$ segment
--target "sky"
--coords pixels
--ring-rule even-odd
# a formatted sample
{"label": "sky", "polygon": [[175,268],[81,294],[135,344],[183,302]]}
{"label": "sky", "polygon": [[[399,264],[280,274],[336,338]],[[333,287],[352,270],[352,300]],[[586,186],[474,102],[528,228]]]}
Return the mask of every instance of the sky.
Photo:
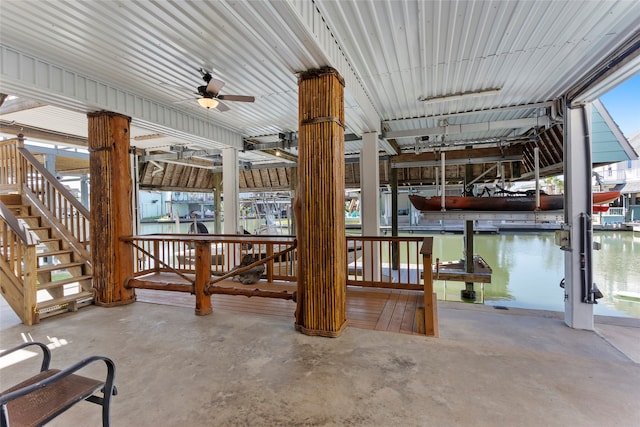
{"label": "sky", "polygon": [[638,74],[599,98],[622,132],[627,138],[636,132],[640,130],[640,74]]}

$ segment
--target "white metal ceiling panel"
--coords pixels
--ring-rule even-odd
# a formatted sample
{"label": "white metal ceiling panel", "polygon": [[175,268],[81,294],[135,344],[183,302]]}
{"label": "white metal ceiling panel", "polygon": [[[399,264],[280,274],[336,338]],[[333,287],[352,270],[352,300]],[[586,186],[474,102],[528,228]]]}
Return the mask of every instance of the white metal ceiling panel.
{"label": "white metal ceiling panel", "polygon": [[[346,78],[345,109],[347,132],[357,134],[372,127],[372,116],[379,116],[392,131],[433,125],[431,117],[461,112],[477,112],[477,116],[464,116],[464,121],[477,122],[529,117],[539,112],[484,113],[480,110],[554,100],[570,89],[578,80],[640,30],[640,2],[627,0],[487,1],[378,0],[374,1],[298,0],[250,1],[119,1],[37,0],[29,1],[0,1],[0,44],[19,55],[30,55],[51,66],[47,74],[37,68],[19,71],[32,74],[35,88],[38,79],[54,78],[46,87],[65,86],[69,75],[85,76],[88,81],[103,82],[108,91],[145,100],[163,112],[178,111],[172,117],[177,121],[191,120],[215,125],[248,138],[297,130],[297,72],[327,65],[339,66]],[[201,67],[213,70],[214,76],[226,82],[222,94],[255,95],[255,104],[230,103],[230,112],[204,111],[195,101],[195,88],[203,83],[197,70]],[[422,102],[422,98],[499,88],[500,93],[442,102]],[[52,94],[46,100],[85,114],[92,106],[78,94],[71,100]],[[0,81],[0,92],[11,88],[24,97],[31,96],[29,84]],[[168,130],[146,119],[133,117],[132,125],[144,127],[150,133]],[[587,94],[593,99],[620,81],[614,77]],[[191,143],[203,143],[210,149],[221,145],[200,135]],[[640,71],[640,61],[635,60],[624,71],[626,77]],[[467,137],[504,136],[504,129],[491,134],[472,134]],[[43,128],[52,120],[42,119]]]}

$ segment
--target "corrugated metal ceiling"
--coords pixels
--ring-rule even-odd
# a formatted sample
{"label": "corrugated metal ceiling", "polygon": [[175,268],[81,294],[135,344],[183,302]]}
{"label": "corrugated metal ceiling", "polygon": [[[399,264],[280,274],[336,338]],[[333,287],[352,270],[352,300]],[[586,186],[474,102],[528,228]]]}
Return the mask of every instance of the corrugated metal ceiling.
{"label": "corrugated metal ceiling", "polygon": [[[0,1],[0,43],[4,46],[168,106],[254,139],[297,129],[297,72],[332,64],[338,56],[346,60],[346,73],[354,73],[345,95],[347,131],[359,135],[370,130],[368,111],[374,111],[387,131],[437,127],[444,117],[451,125],[533,117],[547,112],[541,108],[481,112],[485,110],[550,101],[566,93],[578,80],[621,45],[640,33],[640,1],[337,1],[333,0],[261,1],[52,1]],[[201,67],[213,70],[214,76],[227,83],[221,92],[256,96],[254,104],[230,103],[231,112],[204,111],[195,101],[195,87],[203,83],[197,70]],[[505,129],[455,136],[461,140],[504,138],[524,132],[528,129]],[[499,94],[428,103],[418,99],[499,88]],[[38,88],[4,81],[0,81],[0,91],[38,99]],[[58,112],[27,119],[34,126],[49,127],[66,122]],[[94,107],[74,98],[74,121],[84,120],[82,114]],[[621,73],[638,72],[640,64],[637,54]],[[396,141],[406,150],[415,146],[415,138],[401,138]],[[163,146],[190,142],[188,135],[162,142]],[[269,159],[256,153],[246,153],[246,161]],[[346,145],[349,153],[357,152],[360,146],[357,140]]]}

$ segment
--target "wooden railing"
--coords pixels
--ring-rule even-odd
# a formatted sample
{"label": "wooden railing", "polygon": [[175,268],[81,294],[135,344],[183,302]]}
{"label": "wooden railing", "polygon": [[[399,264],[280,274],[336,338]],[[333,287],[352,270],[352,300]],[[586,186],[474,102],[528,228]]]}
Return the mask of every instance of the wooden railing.
{"label": "wooden railing", "polygon": [[62,185],[51,172],[46,169],[28,150],[20,146],[17,148],[22,176],[22,183],[25,189],[25,194],[39,210],[44,210],[43,215],[48,217],[53,216],[75,239],[88,253],[90,249],[90,211]]}
{"label": "wooden railing", "polygon": [[[189,274],[195,274],[197,268],[195,246],[204,243],[210,244],[211,249],[211,272],[214,277],[223,275],[240,264],[243,257],[248,254],[252,255],[258,259],[265,258],[284,251],[295,244],[295,237],[284,236],[228,235],[194,234],[188,235],[182,234],[154,234],[150,235],[123,237],[122,240],[130,243],[133,247],[135,264],[134,271],[134,276],[141,276],[149,273],[172,272],[182,275]],[[296,282],[296,261],[295,252],[289,252],[266,262],[265,274],[268,282],[279,281]]]}
{"label": "wooden railing", "polygon": [[348,236],[346,240],[348,257],[347,266],[347,285],[357,286],[412,290],[423,290],[423,285],[421,275],[423,268],[423,257],[420,252],[420,248],[423,241],[422,237]]}
{"label": "wooden railing", "polygon": [[17,160],[17,147],[20,140],[16,138],[0,142],[0,193],[19,192],[20,184],[19,180],[21,175],[18,170],[19,163]]}
{"label": "wooden railing", "polygon": [[[223,235],[207,235],[154,234],[150,235],[122,237],[121,240],[129,242],[133,247],[135,277],[156,273],[174,273],[183,278],[183,284],[167,283],[157,287],[151,282],[136,282],[136,287],[182,291],[196,294],[196,313],[208,314],[198,310],[198,303],[213,292],[213,285],[220,279],[232,276],[228,273],[239,264],[244,255],[249,254],[266,260],[266,282],[283,281],[296,282],[296,263],[295,238],[291,236]],[[346,238],[347,252],[347,285],[355,286],[424,291],[424,305],[417,323],[420,331],[429,336],[438,336],[436,301],[432,280],[432,238],[410,237],[350,237]],[[202,264],[203,255],[210,263]],[[235,295],[251,295],[239,292]]]}
{"label": "wooden railing", "polygon": [[0,142],[0,193],[16,192],[26,196],[38,211],[49,220],[53,219],[61,225],[61,232],[68,237],[72,237],[82,247],[83,256],[87,257],[90,249],[90,233],[89,212],[56,178],[53,174],[49,171],[24,147],[23,139],[20,135],[18,138]]}
{"label": "wooden railing", "polygon": [[37,322],[36,304],[37,300],[37,277],[36,273],[37,265],[36,247],[37,241],[29,230],[22,225],[4,203],[0,202],[0,278],[2,295],[25,325],[31,325]]}

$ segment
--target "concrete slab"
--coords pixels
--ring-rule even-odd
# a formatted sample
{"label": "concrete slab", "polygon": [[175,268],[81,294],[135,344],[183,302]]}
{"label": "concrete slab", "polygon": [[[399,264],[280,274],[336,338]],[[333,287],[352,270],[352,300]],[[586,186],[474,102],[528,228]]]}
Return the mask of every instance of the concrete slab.
{"label": "concrete slab", "polygon": [[[640,368],[595,332],[572,330],[553,317],[495,313],[485,309],[440,307],[442,339],[348,328],[341,338],[333,339],[305,336],[294,331],[293,322],[271,317],[217,311],[211,316],[195,317],[191,308],[139,303],[113,308],[88,307],[74,314],[55,317],[30,328],[20,324],[2,324],[0,344],[4,349],[27,338],[52,343],[54,367],[64,367],[88,355],[101,354],[115,359],[119,394],[113,399],[113,426],[218,426],[268,425],[375,426],[493,426],[497,425],[544,426],[636,426],[640,415]],[[48,425],[53,426],[99,426],[99,407],[83,402]],[[35,357],[0,371],[3,387],[29,372],[36,365]]]}

